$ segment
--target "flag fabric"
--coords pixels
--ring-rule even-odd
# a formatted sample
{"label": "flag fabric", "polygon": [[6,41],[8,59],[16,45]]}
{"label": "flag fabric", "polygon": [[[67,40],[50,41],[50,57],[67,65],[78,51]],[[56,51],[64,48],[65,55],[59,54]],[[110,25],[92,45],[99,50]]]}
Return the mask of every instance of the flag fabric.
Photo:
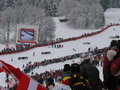
{"label": "flag fabric", "polygon": [[8,64],[1,60],[0,61],[0,72],[5,72],[10,75],[13,76],[14,80],[15,79],[17,78],[19,82],[18,85],[17,90],[46,90],[46,88],[44,87],[36,81],[31,78],[25,74],[21,72],[19,68],[16,68],[11,65]]}
{"label": "flag fabric", "polygon": [[3,88],[5,87],[0,86],[0,90],[8,90],[8,88]]}
{"label": "flag fabric", "polygon": [[46,88],[41,85],[37,82],[31,78],[30,78],[24,74],[22,74],[19,84],[17,88],[17,90],[46,90]]}
{"label": "flag fabric", "polygon": [[16,68],[11,65],[4,62],[5,61],[0,60],[0,72],[6,72],[7,74],[11,74],[15,75],[16,78],[20,80],[21,75],[22,73],[19,68]]}

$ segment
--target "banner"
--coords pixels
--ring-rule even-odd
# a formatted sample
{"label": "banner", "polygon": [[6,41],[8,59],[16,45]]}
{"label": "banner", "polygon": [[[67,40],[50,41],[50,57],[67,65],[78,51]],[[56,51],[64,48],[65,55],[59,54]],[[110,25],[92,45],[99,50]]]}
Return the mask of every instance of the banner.
{"label": "banner", "polygon": [[29,77],[24,74],[22,74],[19,84],[17,88],[17,90],[46,90],[46,88],[41,85],[36,81]]}
{"label": "banner", "polygon": [[12,76],[12,79],[13,77],[18,84],[17,90],[46,90],[46,88],[44,87],[36,81],[28,76],[21,72],[19,68],[16,68],[11,65],[8,64],[1,60],[0,61],[0,72],[4,72]]}

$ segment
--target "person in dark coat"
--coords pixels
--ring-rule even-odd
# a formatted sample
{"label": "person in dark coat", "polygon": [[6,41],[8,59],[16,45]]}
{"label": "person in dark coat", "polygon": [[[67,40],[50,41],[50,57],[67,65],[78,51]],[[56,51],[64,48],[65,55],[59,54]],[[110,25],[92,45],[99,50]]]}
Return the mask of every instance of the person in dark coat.
{"label": "person in dark coat", "polygon": [[115,82],[115,84],[114,82],[116,89],[116,90],[120,90],[120,41],[118,39],[118,45],[117,46],[118,50],[116,56],[115,56],[113,61],[112,62],[111,67],[110,65],[110,70],[113,76],[114,74],[115,79],[116,77]]}
{"label": "person in dark coat", "polygon": [[113,61],[111,65],[111,70],[112,76],[113,74],[116,78],[116,80],[114,84],[115,84],[116,88],[116,90],[120,90],[120,56],[119,58]]}
{"label": "person in dark coat", "polygon": [[91,90],[101,90],[102,86],[101,79],[100,81],[99,74],[99,70],[94,66],[96,65],[92,65],[90,61],[90,57],[89,56],[85,56],[83,61],[80,65],[80,74],[89,80],[91,86]]}
{"label": "person in dark coat", "polygon": [[91,86],[88,79],[83,77],[84,76],[80,75],[80,65],[76,63],[72,63],[74,64],[71,64],[71,75],[69,80],[68,78],[69,86],[70,86],[72,90],[91,90]]}
{"label": "person in dark coat", "polygon": [[63,84],[68,85],[68,81],[67,83],[65,79],[67,78],[65,77],[70,77],[71,76],[70,69],[71,71],[70,67],[71,68],[69,64],[65,64],[63,70],[63,74],[61,82]]}
{"label": "person in dark coat", "polygon": [[70,76],[70,68],[71,68],[69,64],[65,64],[63,70],[63,78],[67,76]]}
{"label": "person in dark coat", "polygon": [[54,80],[51,76],[50,78],[47,78],[46,81],[46,87],[48,90],[52,90],[53,89],[55,85]]}

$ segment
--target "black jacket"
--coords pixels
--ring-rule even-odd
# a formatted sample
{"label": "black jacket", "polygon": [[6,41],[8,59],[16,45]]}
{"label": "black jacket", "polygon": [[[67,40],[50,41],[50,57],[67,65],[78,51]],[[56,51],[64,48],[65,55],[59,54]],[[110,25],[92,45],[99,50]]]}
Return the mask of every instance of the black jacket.
{"label": "black jacket", "polygon": [[99,86],[101,83],[99,82],[101,82],[99,78],[99,70],[89,62],[91,60],[86,60],[80,64],[80,74],[89,80],[92,90],[100,90]]}

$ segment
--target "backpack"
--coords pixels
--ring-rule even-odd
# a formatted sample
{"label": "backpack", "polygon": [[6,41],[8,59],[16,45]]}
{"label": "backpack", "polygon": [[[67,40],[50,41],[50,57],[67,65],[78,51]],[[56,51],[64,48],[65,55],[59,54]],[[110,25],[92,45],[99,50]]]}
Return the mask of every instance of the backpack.
{"label": "backpack", "polygon": [[72,77],[68,80],[69,86],[70,86],[72,90],[90,90],[90,88],[89,81],[82,76],[78,74],[73,74],[69,77]]}

